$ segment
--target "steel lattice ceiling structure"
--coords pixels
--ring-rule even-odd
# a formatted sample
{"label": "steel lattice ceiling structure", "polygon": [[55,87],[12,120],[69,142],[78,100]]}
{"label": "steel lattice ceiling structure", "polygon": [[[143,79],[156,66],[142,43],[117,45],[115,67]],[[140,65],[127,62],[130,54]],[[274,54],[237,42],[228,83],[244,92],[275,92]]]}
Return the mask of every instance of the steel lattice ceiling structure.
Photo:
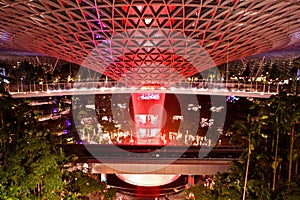
{"label": "steel lattice ceiling structure", "polygon": [[289,48],[291,46],[299,44],[300,36],[300,5],[297,0],[124,0],[59,0],[55,1],[43,0],[0,0],[0,49],[7,51],[21,51],[37,53],[72,62],[87,67],[118,80],[125,79],[140,82],[161,82],[179,80],[215,66],[244,57],[270,51]]}

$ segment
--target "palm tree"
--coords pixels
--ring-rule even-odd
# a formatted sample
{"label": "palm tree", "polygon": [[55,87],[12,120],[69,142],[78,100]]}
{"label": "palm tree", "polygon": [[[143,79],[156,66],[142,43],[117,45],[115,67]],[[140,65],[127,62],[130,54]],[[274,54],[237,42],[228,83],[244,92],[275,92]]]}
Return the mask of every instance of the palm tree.
{"label": "palm tree", "polygon": [[[272,191],[273,190],[274,192],[276,188],[277,176],[277,171],[279,164],[279,160],[281,160],[279,156],[279,148],[280,135],[285,133],[285,132],[281,130],[284,130],[284,118],[286,115],[286,109],[287,105],[286,98],[286,93],[279,93],[281,94],[271,96],[270,98],[264,101],[259,101],[258,105],[260,108],[260,112],[264,115],[268,116],[268,129],[270,129],[270,132],[269,137],[273,140],[272,144],[272,149],[274,149],[274,160],[272,165],[273,171]],[[276,134],[271,134],[274,133]]]}
{"label": "palm tree", "polygon": [[289,163],[288,178],[288,182],[291,182],[292,175],[293,157],[294,148],[295,134],[295,130],[296,124],[299,124],[300,114],[300,110],[299,97],[292,95],[293,96],[288,96],[287,101],[287,103],[291,106],[287,107],[286,124],[286,129],[290,131],[290,140],[289,159]]}

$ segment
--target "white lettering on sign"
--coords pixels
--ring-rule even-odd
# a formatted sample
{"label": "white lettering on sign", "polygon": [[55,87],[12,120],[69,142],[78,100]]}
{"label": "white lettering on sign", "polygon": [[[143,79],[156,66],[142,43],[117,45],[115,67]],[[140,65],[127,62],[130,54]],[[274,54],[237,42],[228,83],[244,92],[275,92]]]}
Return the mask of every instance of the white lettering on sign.
{"label": "white lettering on sign", "polygon": [[159,100],[160,98],[159,94],[151,93],[145,93],[147,94],[142,94],[139,98],[143,100]]}

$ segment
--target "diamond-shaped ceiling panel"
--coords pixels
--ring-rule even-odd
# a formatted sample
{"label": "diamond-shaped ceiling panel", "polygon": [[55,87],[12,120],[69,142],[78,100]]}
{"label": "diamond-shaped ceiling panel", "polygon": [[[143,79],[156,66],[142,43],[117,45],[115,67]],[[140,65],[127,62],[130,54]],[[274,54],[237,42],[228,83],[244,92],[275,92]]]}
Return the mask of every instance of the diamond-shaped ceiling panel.
{"label": "diamond-shaped ceiling panel", "polygon": [[177,81],[217,65],[244,57],[268,51],[288,47],[291,43],[291,36],[300,31],[300,3],[296,0],[164,0],[59,0],[55,1],[43,0],[0,0],[0,50],[27,51],[50,56],[82,65],[118,80],[122,79],[147,82],[154,82]]}

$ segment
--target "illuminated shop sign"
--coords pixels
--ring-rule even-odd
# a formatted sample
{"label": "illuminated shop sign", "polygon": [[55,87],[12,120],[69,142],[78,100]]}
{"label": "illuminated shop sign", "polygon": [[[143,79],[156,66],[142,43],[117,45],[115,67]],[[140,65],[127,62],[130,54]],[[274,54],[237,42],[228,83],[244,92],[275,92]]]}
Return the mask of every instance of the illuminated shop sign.
{"label": "illuminated shop sign", "polygon": [[160,99],[160,95],[155,93],[146,93],[142,94],[140,97],[139,95],[139,99],[146,100],[159,100]]}

